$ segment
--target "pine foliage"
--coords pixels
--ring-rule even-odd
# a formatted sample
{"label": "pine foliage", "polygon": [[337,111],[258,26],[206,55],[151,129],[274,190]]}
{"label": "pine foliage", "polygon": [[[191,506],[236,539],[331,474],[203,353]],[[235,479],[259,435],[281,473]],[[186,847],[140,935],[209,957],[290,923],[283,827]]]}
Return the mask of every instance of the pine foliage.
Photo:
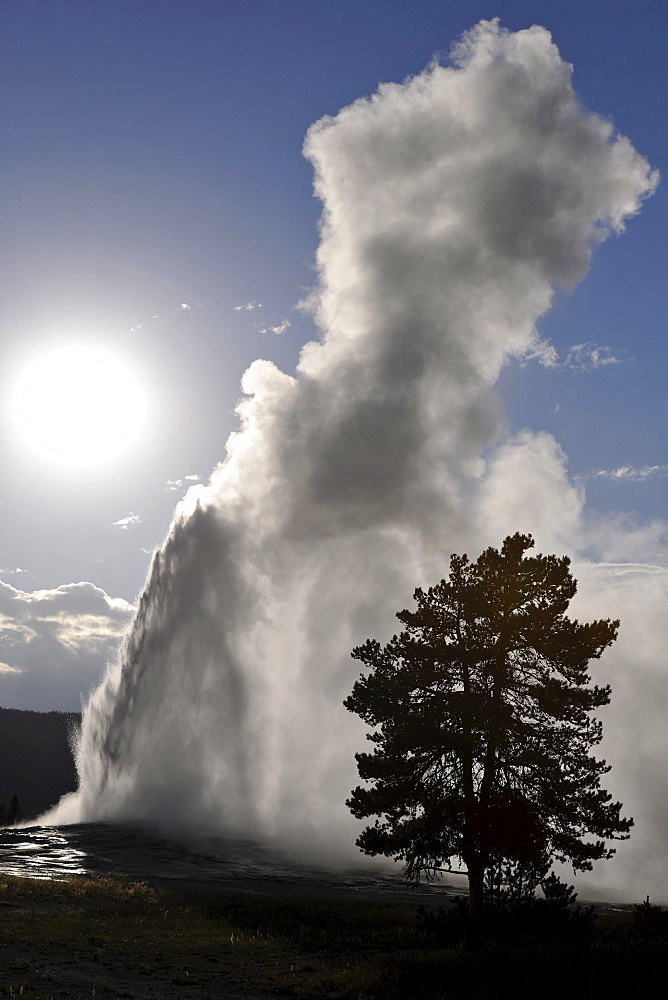
{"label": "pine foliage", "polygon": [[582,624],[565,614],[577,588],[566,557],[524,554],[534,546],[530,535],[507,536],[500,551],[490,547],[473,563],[465,556],[452,555],[449,577],[427,591],[415,590],[416,610],[397,614],[405,629],[384,646],[371,639],[351,653],[368,668],[343,704],[369,724],[373,752],[356,754],[360,776],[365,783],[354,790],[347,804],[357,818],[377,817],[356,842],[365,853],[387,855],[404,861],[408,878],[431,877],[461,860],[481,887],[484,874],[492,885],[504,870],[519,873],[534,886],[544,879],[553,860],[569,862],[575,870],[589,870],[594,861],[614,854],[606,840],[627,838],[632,824],[600,783],[609,766],[591,754],[602,738],[602,725],[590,713],[609,702],[611,688],[592,684],[587,668],[616,638],[619,621],[602,620]]}

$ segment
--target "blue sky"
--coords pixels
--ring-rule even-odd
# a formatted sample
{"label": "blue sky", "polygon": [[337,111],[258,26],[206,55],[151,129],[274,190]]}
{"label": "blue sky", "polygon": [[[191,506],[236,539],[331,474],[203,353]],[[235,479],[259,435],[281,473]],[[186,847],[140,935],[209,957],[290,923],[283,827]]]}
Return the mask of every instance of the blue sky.
{"label": "blue sky", "polygon": [[[660,0],[632,2],[377,2],[373,0],[249,2],[109,0],[4,3],[0,15],[1,131],[4,141],[0,376],[5,400],[28,361],[73,338],[118,352],[145,386],[150,412],[147,429],[132,450],[95,470],[68,469],[35,456],[20,438],[5,406],[0,433],[2,463],[0,581],[29,593],[86,581],[116,601],[133,601],[145,578],[151,549],[161,542],[189,474],[207,478],[237,422],[233,412],[243,371],[260,356],[293,373],[301,345],[315,335],[313,322],[294,307],[312,285],[320,203],[312,196],[312,169],[300,153],[307,127],[387,82],[420,72],[435,54],[445,58],[454,39],[482,18],[498,17],[512,31],[538,23],[550,29],[563,57],[574,65],[574,86],[588,108],[613,119],[617,128],[666,175],[666,38],[668,4]],[[602,511],[621,510],[642,521],[664,516],[668,465],[665,318],[666,196],[664,183],[620,238],[613,237],[597,252],[589,277],[571,293],[561,293],[539,330],[554,345],[560,364],[547,369],[535,362],[507,367],[497,386],[506,421],[502,436],[526,426],[553,434],[568,456],[570,474],[586,488],[589,504]],[[10,698],[51,707],[29,690]],[[71,686],[56,707],[70,707]],[[58,699],[58,685],[51,684],[47,698]],[[629,469],[615,478],[595,473]],[[120,604],[108,614],[116,622]]]}

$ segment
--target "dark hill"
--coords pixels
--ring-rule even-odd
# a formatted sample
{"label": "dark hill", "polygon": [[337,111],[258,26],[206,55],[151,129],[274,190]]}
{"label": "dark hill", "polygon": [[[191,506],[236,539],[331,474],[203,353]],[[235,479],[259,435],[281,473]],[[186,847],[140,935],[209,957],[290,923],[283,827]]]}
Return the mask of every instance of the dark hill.
{"label": "dark hill", "polygon": [[70,732],[81,723],[80,713],[51,712],[47,713],[4,708],[0,708],[0,802],[8,803],[13,795],[17,795],[26,818],[34,818],[58,801],[61,795],[76,789],[77,784],[75,765],[69,743]]}

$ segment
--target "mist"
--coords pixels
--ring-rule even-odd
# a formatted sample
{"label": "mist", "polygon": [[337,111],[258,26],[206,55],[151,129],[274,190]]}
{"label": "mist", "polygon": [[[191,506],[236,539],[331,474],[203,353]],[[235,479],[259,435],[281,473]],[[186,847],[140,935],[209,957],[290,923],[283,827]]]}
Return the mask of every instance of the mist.
{"label": "mist", "polygon": [[495,21],[481,21],[455,45],[447,66],[434,62],[414,78],[388,85],[310,127],[304,145],[322,208],[316,286],[301,305],[313,314],[320,337],[303,348],[294,378],[266,360],[255,361],[243,375],[238,426],[208,484],[189,490],[152,567],[125,645],[86,708],[78,757],[80,791],[55,810],[56,822],[133,819],[175,829],[183,825],[355,855],[358,827],[343,803],[357,779],[354,752],[364,746],[364,725],[341,706],[359,672],[349,650],[372,635],[383,642],[396,631],[395,611],[410,605],[413,589],[442,579],[451,552],[477,553],[511,531],[533,532],[539,551],[571,554],[581,583],[577,615],[622,618],[620,640],[596,668],[596,679],[614,684],[603,749],[614,766],[608,785],[637,821],[632,839],[596,878],[628,893],[668,895],[668,867],[665,861],[665,744],[655,693],[664,682],[665,628],[657,611],[665,593],[666,534],[662,525],[635,528],[587,510],[583,489],[568,478],[565,457],[554,437],[526,430],[509,440],[494,386],[504,366],[549,352],[535,328],[559,288],[570,289],[585,277],[593,251],[612,234],[619,234],[658,182],[647,162],[607,120],[583,109],[571,85],[571,70],[541,26],[510,34]]}

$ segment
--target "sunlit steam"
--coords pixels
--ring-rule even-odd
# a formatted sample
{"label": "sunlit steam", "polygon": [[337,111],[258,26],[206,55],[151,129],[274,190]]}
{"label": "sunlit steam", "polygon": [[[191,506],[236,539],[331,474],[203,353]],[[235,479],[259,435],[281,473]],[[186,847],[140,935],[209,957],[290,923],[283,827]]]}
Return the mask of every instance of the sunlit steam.
{"label": "sunlit steam", "polygon": [[[297,843],[318,841],[353,851],[356,826],[343,802],[357,780],[353,753],[363,742],[363,727],[341,704],[359,671],[348,651],[371,634],[384,640],[395,630],[394,612],[410,603],[413,588],[441,579],[450,554],[500,543],[504,531],[533,531],[544,551],[584,552],[583,498],[567,479],[563,456],[552,437],[527,434],[494,450],[502,420],[492,389],[505,362],[537,351],[536,321],[549,309],[555,286],[570,287],[586,275],[592,249],[636,212],[657,183],[646,162],[606,120],[583,111],[571,88],[571,72],[542,27],[510,34],[493,22],[480,22],[455,48],[451,65],[431,65],[421,74],[317,122],[306,136],[305,153],[315,169],[315,191],[323,204],[317,287],[309,301],[322,336],[304,348],[295,378],[260,359],[243,376],[239,431],[228,439],[226,461],[214,471],[210,485],[190,490],[154,563],[127,646],[86,709],[80,752],[81,792],[59,810],[60,819],[139,818],[174,826],[190,823]],[[589,604],[599,616],[618,614],[606,569],[584,575]],[[625,532],[619,526],[597,525],[595,543],[604,554]],[[629,692],[619,687],[617,725],[629,709]]]}

